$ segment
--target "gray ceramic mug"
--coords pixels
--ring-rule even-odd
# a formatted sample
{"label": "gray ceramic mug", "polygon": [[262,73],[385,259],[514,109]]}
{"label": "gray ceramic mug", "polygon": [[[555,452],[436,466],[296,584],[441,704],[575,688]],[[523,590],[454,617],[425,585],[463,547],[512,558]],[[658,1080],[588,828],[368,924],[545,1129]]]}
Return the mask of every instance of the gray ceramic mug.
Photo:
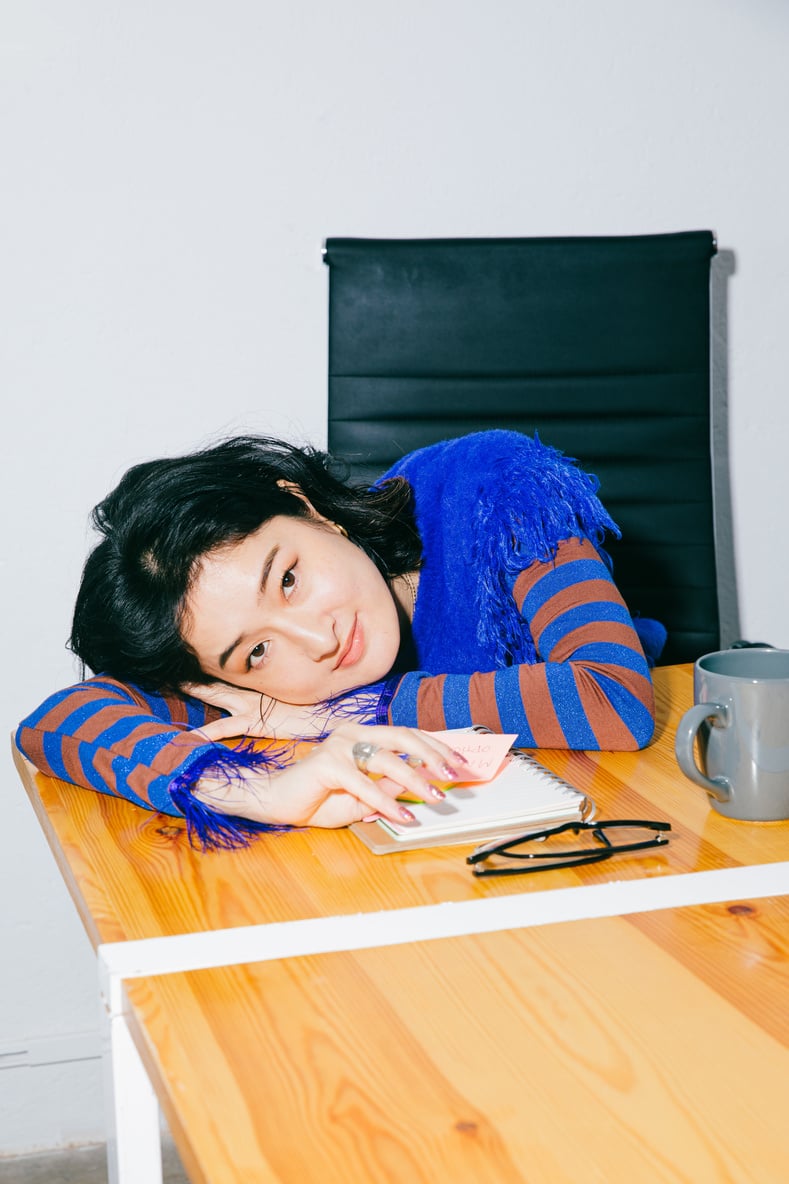
{"label": "gray ceramic mug", "polygon": [[[676,734],[676,757],[684,774],[707,791],[713,807],[723,815],[743,820],[766,821],[789,818],[789,650],[745,648],[710,653],[696,661],[694,673],[694,706],[683,716]],[[694,741],[698,735],[702,771],[694,759]]]}

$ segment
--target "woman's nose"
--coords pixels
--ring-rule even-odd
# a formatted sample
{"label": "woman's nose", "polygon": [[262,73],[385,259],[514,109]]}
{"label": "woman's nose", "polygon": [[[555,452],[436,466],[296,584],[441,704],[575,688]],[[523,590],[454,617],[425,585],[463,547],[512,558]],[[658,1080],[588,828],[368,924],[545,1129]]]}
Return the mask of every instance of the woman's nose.
{"label": "woman's nose", "polygon": [[291,611],[288,615],[288,631],[293,642],[300,647],[305,654],[315,662],[331,656],[339,650],[340,641],[336,632],[336,623],[333,617],[308,613],[300,614]]}

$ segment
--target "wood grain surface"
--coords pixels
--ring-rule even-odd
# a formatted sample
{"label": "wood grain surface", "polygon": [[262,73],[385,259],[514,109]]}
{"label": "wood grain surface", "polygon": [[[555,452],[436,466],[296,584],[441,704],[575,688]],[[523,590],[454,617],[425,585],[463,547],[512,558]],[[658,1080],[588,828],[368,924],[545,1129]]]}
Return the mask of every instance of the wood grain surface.
{"label": "wood grain surface", "polygon": [[781,1184],[788,1178],[789,1126],[786,1121],[789,1046],[789,901],[769,898],[750,905],[714,905],[268,963],[137,980],[128,985],[133,1030],[194,1184],[350,1184],[464,1182],[550,1184],[659,1182]]}
{"label": "wood grain surface", "polygon": [[680,773],[673,753],[677,720],[692,700],[692,667],[667,667],[655,671],[658,718],[656,741],[639,753],[574,753],[540,750],[539,759],[596,800],[599,817],[661,818],[672,822],[672,839],[665,848],[580,869],[551,872],[508,880],[475,880],[464,862],[466,847],[444,847],[374,857],[351,832],[310,829],[261,838],[244,850],[204,853],[190,847],[182,822],[38,774],[16,753],[21,777],[93,944],[278,921],[463,900],[577,885],[778,861],[789,858],[789,823],[739,823],[714,813],[705,794]]}
{"label": "wood grain surface", "polygon": [[[785,1117],[789,1078],[789,897],[706,905],[139,979],[126,984],[131,1026],[193,1184],[363,1184],[646,1182],[777,1184],[789,1178],[789,1135]],[[774,862],[789,859],[789,823],[741,823],[720,817],[676,767],[673,746],[677,721],[692,699],[692,669],[679,666],[655,671],[659,726],[654,744],[638,754],[539,752],[542,761],[595,799],[600,817],[662,818],[674,827],[667,847],[588,867],[504,880],[474,880],[459,846],[375,856],[349,832],[308,830],[263,838],[245,850],[205,854],[190,847],[181,822],[41,776],[16,755],[22,779],[93,944],[295,919],[337,915]]]}

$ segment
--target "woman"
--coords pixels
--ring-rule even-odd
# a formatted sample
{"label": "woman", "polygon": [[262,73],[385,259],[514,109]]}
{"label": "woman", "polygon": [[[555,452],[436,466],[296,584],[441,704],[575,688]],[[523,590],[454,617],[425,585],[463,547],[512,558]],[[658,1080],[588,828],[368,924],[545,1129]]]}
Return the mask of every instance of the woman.
{"label": "woman", "polygon": [[[597,481],[552,449],[517,433],[495,431],[444,442],[405,456],[372,490],[355,489],[335,477],[328,456],[264,438],[241,437],[181,458],[150,462],[133,468],[93,514],[103,538],[86,562],[74,615],[71,648],[99,676],[51,697],[19,727],[18,744],[42,771],[185,818],[204,844],[233,843],[256,831],[295,825],[343,826],[376,811],[394,820],[410,817],[396,795],[442,796],[436,784],[459,774],[457,754],[424,731],[479,724],[514,733],[526,747],[636,749],[650,742],[654,724],[654,703],[646,656],[599,546],[606,530],[619,533],[596,496]],[[216,743],[230,736],[257,734],[282,738],[324,737],[302,758],[285,744],[261,753]],[[659,650],[661,626],[639,621],[649,640]]]}

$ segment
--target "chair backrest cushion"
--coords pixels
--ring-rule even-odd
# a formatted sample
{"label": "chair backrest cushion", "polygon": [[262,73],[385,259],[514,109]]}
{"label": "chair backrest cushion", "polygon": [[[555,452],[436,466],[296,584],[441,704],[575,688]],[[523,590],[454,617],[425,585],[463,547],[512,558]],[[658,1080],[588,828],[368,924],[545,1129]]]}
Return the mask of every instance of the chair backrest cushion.
{"label": "chair backrest cushion", "polygon": [[329,339],[329,448],[349,463],[353,478],[371,482],[406,452],[441,439],[499,426],[534,434],[572,456],[601,480],[601,497],[624,534],[609,547],[617,581],[632,613],[660,619],[670,631],[662,662],[687,661],[719,645],[710,445],[709,269],[716,244],[710,231],[661,235],[584,238],[388,240],[328,239],[324,257],[330,268]]}

